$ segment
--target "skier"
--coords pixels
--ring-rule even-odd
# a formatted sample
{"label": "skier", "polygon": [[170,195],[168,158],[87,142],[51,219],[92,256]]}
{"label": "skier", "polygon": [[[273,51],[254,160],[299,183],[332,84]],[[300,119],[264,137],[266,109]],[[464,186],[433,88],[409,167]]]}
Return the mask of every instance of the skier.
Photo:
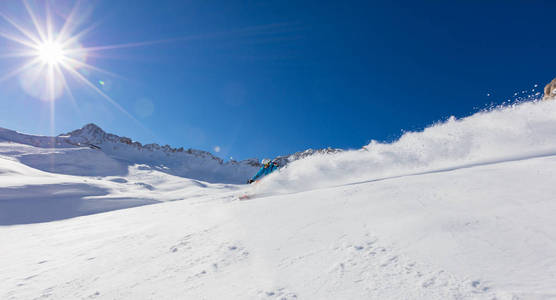
{"label": "skier", "polygon": [[249,179],[247,183],[250,184],[256,181],[278,169],[279,167],[278,163],[276,161],[272,161],[269,159],[263,159],[261,163],[263,165],[259,171],[252,177],[254,178]]}

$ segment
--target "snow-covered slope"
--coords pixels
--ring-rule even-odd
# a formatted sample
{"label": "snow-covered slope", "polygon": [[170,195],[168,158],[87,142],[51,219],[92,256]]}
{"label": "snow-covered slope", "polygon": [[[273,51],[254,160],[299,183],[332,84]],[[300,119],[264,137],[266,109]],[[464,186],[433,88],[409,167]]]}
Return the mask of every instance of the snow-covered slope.
{"label": "snow-covered slope", "polygon": [[262,299],[547,299],[556,296],[554,286],[556,270],[556,209],[555,196],[556,157],[547,157],[450,171],[243,201],[231,201],[229,195],[214,194],[136,208],[48,223],[0,228],[1,249],[0,299],[28,299],[46,297],[57,299],[97,298],[102,299]]}
{"label": "snow-covered slope", "polygon": [[[3,155],[0,151],[0,225],[25,224],[58,220],[79,216],[125,208],[168,201],[182,200],[187,197],[201,196],[222,191],[231,192],[235,191],[238,187],[226,184],[213,184],[175,176],[153,169],[145,165],[136,165],[127,167],[124,174],[98,177],[69,175],[44,172],[25,165],[15,159]],[[18,144],[0,143],[0,149],[11,148],[15,152],[29,153],[37,148]],[[101,161],[97,156],[94,160],[97,164]],[[32,149],[21,149],[26,146]]]}
{"label": "snow-covered slope", "polygon": [[[481,299],[556,299],[556,145],[556,102],[522,104],[479,113],[461,120],[450,119],[419,132],[406,133],[400,140],[391,144],[372,143],[362,150],[310,156],[292,163],[253,186],[210,184],[171,175],[144,165],[134,165],[122,176],[92,177],[47,173],[21,163],[20,157],[31,150],[20,144],[0,143],[0,206],[7,207],[22,220],[25,211],[41,204],[41,197],[26,202],[28,193],[43,194],[53,203],[60,199],[70,204],[75,200],[90,203],[97,199],[156,201],[157,204],[131,208],[51,222],[0,227],[0,299],[52,298],[57,299]],[[252,195],[248,201],[239,201],[237,195]],[[11,214],[0,214],[0,219],[9,220]],[[2,224],[31,223],[35,222],[6,222]],[[82,196],[83,191],[95,196]]]}
{"label": "snow-covered slope", "polygon": [[[256,159],[224,162],[210,153],[193,149],[173,148],[156,144],[143,145],[130,139],[105,132],[95,124],[89,124],[80,129],[54,137],[28,135],[6,129],[0,128],[0,212],[0,225],[32,223],[56,220],[124,208],[167,201],[179,200],[188,195],[195,194],[205,194],[209,191],[224,189],[233,190],[238,188],[229,184],[242,183],[255,174],[260,166]],[[283,165],[315,154],[340,151],[335,149],[309,150],[278,158]]]}

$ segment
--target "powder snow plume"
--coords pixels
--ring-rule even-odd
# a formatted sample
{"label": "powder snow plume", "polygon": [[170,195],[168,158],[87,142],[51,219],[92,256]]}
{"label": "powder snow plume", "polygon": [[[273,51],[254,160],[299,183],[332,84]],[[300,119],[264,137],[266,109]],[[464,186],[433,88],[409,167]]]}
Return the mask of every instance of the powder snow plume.
{"label": "powder snow plume", "polygon": [[435,124],[419,132],[408,132],[392,143],[381,143],[374,141],[361,149],[326,155],[317,155],[293,162],[281,171],[266,178],[253,188],[257,194],[287,193],[367,181],[374,181],[388,178],[443,171],[480,165],[556,154],[556,101],[534,101],[495,108],[488,111],[482,111],[461,119],[451,117],[447,121]]}

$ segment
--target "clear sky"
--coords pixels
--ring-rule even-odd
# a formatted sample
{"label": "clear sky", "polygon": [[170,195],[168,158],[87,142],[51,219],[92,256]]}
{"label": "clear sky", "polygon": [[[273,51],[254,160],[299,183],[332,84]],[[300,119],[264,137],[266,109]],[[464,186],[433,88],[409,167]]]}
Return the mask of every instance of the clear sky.
{"label": "clear sky", "polygon": [[13,0],[0,2],[0,71],[0,126],[32,134],[60,134],[93,122],[106,130],[145,143],[153,142],[210,151],[223,158],[271,157],[305,149],[325,147],[358,148],[372,140],[393,141],[405,131],[417,130],[453,115],[461,117],[517,96],[534,94],[556,75],[556,1],[209,1],[117,1],[111,0],[83,1],[76,7],[72,1],[48,1],[49,11],[43,1],[28,1],[27,6],[34,14],[40,27],[46,23],[46,15],[52,15],[53,37],[62,27],[73,8],[76,13],[69,21],[72,35],[90,28],[77,39],[83,50],[80,64],[70,66],[79,76],[63,69],[67,83],[54,99],[39,100],[40,82],[30,84],[28,72],[9,76],[11,72],[33,57],[14,55],[27,47],[13,40],[14,36],[24,36],[11,22],[36,33],[25,3]]}

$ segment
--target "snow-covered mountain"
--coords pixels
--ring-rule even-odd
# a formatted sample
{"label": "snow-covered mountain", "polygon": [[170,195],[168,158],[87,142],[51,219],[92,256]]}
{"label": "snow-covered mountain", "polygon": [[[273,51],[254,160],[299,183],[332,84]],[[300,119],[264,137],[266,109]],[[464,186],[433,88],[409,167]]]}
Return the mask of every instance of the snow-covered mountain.
{"label": "snow-covered mountain", "polygon": [[16,155],[12,155],[25,164],[44,171],[73,175],[92,176],[125,175],[129,166],[140,164],[169,174],[208,182],[243,183],[255,173],[260,165],[256,159],[226,162],[208,152],[193,149],[173,148],[167,145],[149,144],[144,145],[131,139],[104,132],[101,128],[93,124],[89,124],[80,129],[54,137],[49,137],[28,135],[5,129],[0,128],[0,141],[16,143],[35,147],[34,151],[24,151]]}
{"label": "snow-covered mountain", "polygon": [[[348,151],[322,150],[297,160],[284,158],[288,165],[254,185],[211,183],[174,175],[169,159],[177,151],[149,149],[114,136],[110,137],[93,127],[54,138],[30,137],[2,129],[0,135],[0,207],[0,267],[0,299],[52,298],[57,299],[508,299],[551,299],[556,297],[556,198],[556,101],[530,102],[483,111],[462,119],[451,118],[419,132],[409,132],[393,143],[372,142],[362,149]],[[87,165],[76,158],[113,167],[112,174],[80,176]],[[54,166],[67,170],[62,174],[48,171]],[[248,201],[239,201],[239,195],[250,195]]]}

